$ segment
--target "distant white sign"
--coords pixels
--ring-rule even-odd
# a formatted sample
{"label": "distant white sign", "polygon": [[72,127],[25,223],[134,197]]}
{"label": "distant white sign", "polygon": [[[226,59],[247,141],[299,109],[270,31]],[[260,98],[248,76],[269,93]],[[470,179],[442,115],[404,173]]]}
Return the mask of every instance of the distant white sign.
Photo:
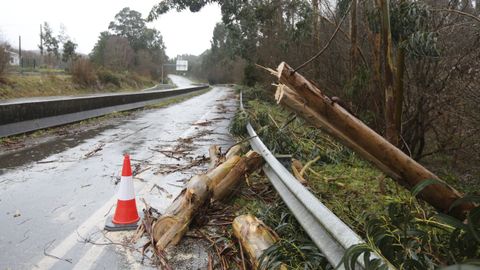
{"label": "distant white sign", "polygon": [[176,70],[179,71],[188,71],[188,61],[186,60],[177,60],[176,65]]}

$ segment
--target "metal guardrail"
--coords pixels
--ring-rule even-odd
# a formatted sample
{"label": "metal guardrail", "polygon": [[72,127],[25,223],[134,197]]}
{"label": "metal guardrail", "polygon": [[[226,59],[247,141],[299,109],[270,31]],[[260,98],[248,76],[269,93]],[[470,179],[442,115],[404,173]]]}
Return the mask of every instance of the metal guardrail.
{"label": "metal guardrail", "polygon": [[[332,266],[340,265],[338,269],[344,269],[343,264],[339,265],[346,250],[353,245],[365,242],[351,229],[322,203],[307,189],[277,160],[260,139],[250,123],[247,123],[247,130],[251,138],[250,142],[252,149],[262,155],[266,163],[263,168],[265,173],[274,187],[277,191],[282,199],[312,240],[325,256]],[[358,259],[357,264],[358,268],[365,268],[363,260]],[[243,100],[242,93],[240,95],[240,106],[243,111]]]}

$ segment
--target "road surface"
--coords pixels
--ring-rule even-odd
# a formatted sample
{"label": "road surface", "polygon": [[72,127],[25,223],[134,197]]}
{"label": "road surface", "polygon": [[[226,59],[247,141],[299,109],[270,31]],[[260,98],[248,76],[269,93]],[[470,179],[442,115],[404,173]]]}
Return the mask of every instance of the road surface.
{"label": "road surface", "polygon": [[[229,119],[233,116],[236,105],[233,90],[225,87],[215,87],[204,94],[165,108],[137,111],[131,119],[121,119],[106,127],[101,127],[69,137],[52,140],[24,149],[0,155],[0,269],[148,269],[148,260],[143,265],[139,250],[122,244],[132,236],[133,232],[104,233],[103,228],[107,216],[113,214],[116,199],[115,195],[122,162],[122,153],[130,153],[133,169],[140,173],[134,176],[138,211],[143,208],[142,198],[161,212],[166,208],[181,190],[186,179],[203,170],[204,166],[182,169],[183,165],[208,153],[208,147],[213,143],[223,145],[224,149],[232,143],[228,130]],[[177,269],[206,269],[207,255],[202,244],[188,243],[186,248],[180,248],[172,259],[177,262]],[[159,151],[187,150],[184,156],[167,157]],[[155,185],[167,191],[162,193]]]}
{"label": "road surface", "polygon": [[178,87],[186,87],[191,86],[193,85],[192,81],[182,76],[181,76],[170,74],[168,76],[173,83],[174,84]]}

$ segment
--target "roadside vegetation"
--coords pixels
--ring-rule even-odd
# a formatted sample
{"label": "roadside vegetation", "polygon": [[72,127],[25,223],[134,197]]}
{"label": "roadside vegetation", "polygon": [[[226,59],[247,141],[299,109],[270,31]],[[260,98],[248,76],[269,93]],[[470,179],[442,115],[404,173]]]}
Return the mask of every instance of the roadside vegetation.
{"label": "roadside vegetation", "polygon": [[66,95],[105,92],[112,92],[143,89],[161,83],[168,84],[167,70],[164,71],[163,83],[161,73],[163,64],[170,61],[165,53],[165,46],[160,32],[153,28],[148,28],[142,14],[129,8],[123,8],[108,25],[108,30],[101,33],[95,46],[89,55],[82,55],[76,51],[77,45],[67,33],[65,28],[62,24],[57,34],[47,21],[41,25],[39,51],[23,51],[18,67],[9,65],[10,55],[18,51],[5,42],[0,42],[0,99],[41,96]]}
{"label": "roadside vegetation", "polygon": [[[211,2],[220,4],[222,12],[222,22],[217,25],[213,33],[211,49],[202,55],[197,65],[208,67],[197,69],[212,82],[238,82],[254,88],[245,88],[248,112],[239,112],[232,122],[232,133],[245,138],[245,124],[249,119],[266,145],[277,154],[289,154],[309,167],[305,172],[309,188],[322,201],[367,241],[367,245],[354,247],[346,254],[346,260],[358,257],[360,253],[377,250],[395,267],[401,269],[432,269],[454,264],[477,263],[480,256],[479,231],[480,227],[479,208],[473,208],[464,222],[437,212],[430,206],[414,197],[425,187],[435,183],[426,179],[416,188],[407,191],[329,136],[306,123],[272,102],[273,93],[269,85],[276,82],[262,67],[276,68],[281,62],[286,62],[335,101],[412,158],[425,166],[462,193],[467,201],[478,202],[480,171],[479,111],[480,63],[479,30],[480,20],[480,1],[430,1],[392,0],[364,1],[352,0],[330,1],[199,1],[169,0],[160,2],[152,8],[148,19],[154,20],[171,9],[198,11]],[[247,200],[245,207],[259,215],[264,209],[263,204]],[[372,262],[368,268],[377,269],[379,262]],[[217,66],[226,67],[218,72]],[[296,238],[292,234],[285,239]]]}
{"label": "roadside vegetation", "polygon": [[219,3],[222,11],[222,21],[214,29],[210,49],[200,56],[192,70],[199,77],[204,77],[215,83],[225,83],[236,82],[251,86],[257,83],[268,85],[273,82],[273,77],[256,65],[275,68],[283,61],[296,68],[307,62],[313,55],[319,54],[298,71],[330,97],[336,97],[361,120],[417,161],[440,169],[442,174],[459,177],[470,183],[478,182],[480,155],[480,144],[477,136],[480,126],[480,96],[477,90],[480,85],[480,49],[479,45],[480,1],[448,1],[444,0],[430,1],[393,0],[363,1],[354,0],[331,1],[218,1],[169,0],[160,2],[151,9],[149,19],[154,20],[169,10],[186,9],[196,12],[209,3]]}
{"label": "roadside vegetation", "polygon": [[120,74],[108,73],[115,79],[104,79],[100,80],[95,77],[95,81],[93,86],[87,86],[77,82],[75,77],[69,74],[59,73],[61,74],[51,73],[46,73],[37,75],[19,75],[21,74],[10,75],[4,78],[4,83],[0,85],[0,99],[7,99],[29,97],[67,95],[88,94],[94,93],[109,92],[128,91],[142,89],[154,86],[157,83],[149,78],[129,73]]}
{"label": "roadside vegetation", "polygon": [[[323,132],[311,126],[274,103],[271,93],[261,86],[251,87],[242,87],[246,112],[238,111],[231,125],[231,132],[241,138],[247,138],[245,124],[250,121],[263,141],[274,154],[289,154],[303,164],[310,164],[304,175],[308,188],[321,201],[364,239],[368,243],[353,248],[346,254],[345,261],[349,263],[363,253],[375,251],[382,255],[386,260],[398,269],[432,269],[448,265],[466,263],[475,263],[480,257],[480,239],[476,238],[480,230],[480,219],[477,215],[478,207],[472,211],[467,224],[441,213],[436,212],[431,206],[415,198],[422,187],[411,192],[404,188]],[[261,195],[251,199],[245,199],[244,194],[237,197],[233,203],[242,205],[240,211],[254,214],[261,218],[279,233],[281,240],[264,254],[265,264],[272,265],[276,262],[282,262],[295,269],[316,269],[327,269],[331,266],[325,263],[321,255],[286,208],[270,186],[270,192],[262,191],[270,196]],[[478,202],[480,186],[462,182],[462,178],[449,178],[449,184],[461,191],[469,194],[465,199]],[[249,181],[262,186],[269,185],[265,178],[258,177]]]}

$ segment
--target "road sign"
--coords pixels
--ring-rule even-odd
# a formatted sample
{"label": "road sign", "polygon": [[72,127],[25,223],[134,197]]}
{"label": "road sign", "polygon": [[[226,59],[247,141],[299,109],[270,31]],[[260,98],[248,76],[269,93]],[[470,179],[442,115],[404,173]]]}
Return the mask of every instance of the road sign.
{"label": "road sign", "polygon": [[186,60],[177,60],[176,63],[176,70],[179,71],[188,71],[188,61]]}

